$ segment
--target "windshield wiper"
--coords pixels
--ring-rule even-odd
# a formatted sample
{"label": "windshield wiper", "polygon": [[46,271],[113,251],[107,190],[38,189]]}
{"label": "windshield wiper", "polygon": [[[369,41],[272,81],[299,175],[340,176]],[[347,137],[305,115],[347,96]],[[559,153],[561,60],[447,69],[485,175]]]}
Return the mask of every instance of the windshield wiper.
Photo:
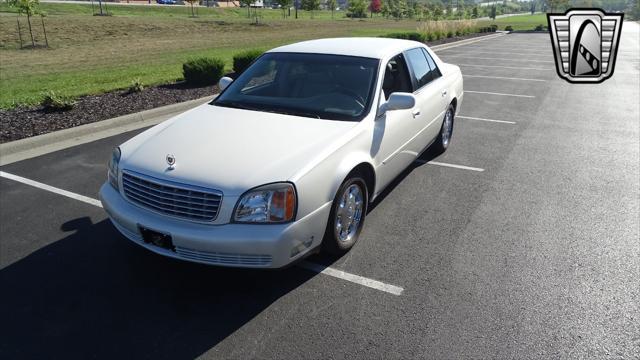
{"label": "windshield wiper", "polygon": [[219,102],[214,102],[214,105],[233,108],[241,109],[245,110],[262,111],[262,109],[245,105],[245,104],[239,102],[227,101],[217,101]]}
{"label": "windshield wiper", "polygon": [[288,115],[297,116],[308,117],[312,118],[321,119],[319,115],[314,113],[295,110],[273,109],[265,109],[261,110],[264,111],[283,114]]}
{"label": "windshield wiper", "polygon": [[300,116],[321,119],[321,117],[317,114],[309,112],[295,110],[278,108],[267,108],[255,107],[249,106],[243,103],[234,101],[219,101],[212,103],[215,105],[246,110],[259,111],[272,113],[276,113],[295,116]]}

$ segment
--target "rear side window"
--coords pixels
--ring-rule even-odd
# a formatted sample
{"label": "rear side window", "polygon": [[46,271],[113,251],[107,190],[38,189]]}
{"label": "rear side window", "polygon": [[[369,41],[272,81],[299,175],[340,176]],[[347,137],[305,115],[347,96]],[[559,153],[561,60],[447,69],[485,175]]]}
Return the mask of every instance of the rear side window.
{"label": "rear side window", "polygon": [[421,49],[429,64],[430,69],[432,73],[432,79],[436,79],[441,76],[442,76],[440,71],[436,65],[435,62],[429,54],[424,48],[421,48]]}
{"label": "rear side window", "polygon": [[429,63],[428,65],[427,59],[420,48],[416,48],[406,52],[406,56],[416,80],[416,90],[420,88],[429,83],[432,79],[431,69]]}

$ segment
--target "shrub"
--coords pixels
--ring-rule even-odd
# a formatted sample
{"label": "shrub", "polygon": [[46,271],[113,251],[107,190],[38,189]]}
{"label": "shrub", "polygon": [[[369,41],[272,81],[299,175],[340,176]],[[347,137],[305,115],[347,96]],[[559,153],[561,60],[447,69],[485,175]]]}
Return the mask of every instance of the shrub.
{"label": "shrub", "polygon": [[134,79],[133,79],[129,87],[128,88],[128,93],[135,93],[143,91],[145,87],[140,78],[136,78]]}
{"label": "shrub", "polygon": [[453,37],[453,33],[452,31],[448,31],[446,35],[448,37],[446,38],[451,38]]}
{"label": "shrub", "polygon": [[489,31],[492,32],[496,32],[498,28],[499,27],[495,24],[491,24],[493,25],[490,25]]}
{"label": "shrub", "polygon": [[459,36],[463,35],[463,31],[459,30],[456,30],[455,35],[455,36]]}
{"label": "shrub", "polygon": [[233,69],[237,75],[245,71],[253,61],[263,54],[262,50],[255,49],[253,50],[248,50],[240,53],[233,56]]}
{"label": "shrub", "polygon": [[425,42],[426,38],[427,38],[425,34],[418,32],[401,32],[397,33],[391,33],[383,36],[383,37],[399,39],[412,40],[414,41]]}
{"label": "shrub", "polygon": [[223,74],[225,65],[224,61],[218,58],[201,57],[189,60],[183,64],[183,74],[187,83],[195,85],[211,85],[216,84]]}
{"label": "shrub", "polygon": [[49,91],[44,94],[44,98],[41,102],[41,106],[43,106],[46,111],[64,111],[72,109],[76,103],[74,98],[65,95],[61,95],[53,91]]}
{"label": "shrub", "polygon": [[417,29],[420,34],[424,34],[424,38],[427,39],[430,33],[433,39],[428,41],[441,39],[447,36],[452,37],[454,33],[455,35],[469,33],[476,30],[477,21],[473,20],[443,20],[439,21],[423,21]]}
{"label": "shrub", "polygon": [[430,41],[429,42],[434,40],[434,35],[432,33],[428,33],[426,36],[426,41]]}
{"label": "shrub", "polygon": [[513,27],[509,25],[505,27],[505,31],[513,31]]}
{"label": "shrub", "polygon": [[534,29],[536,31],[542,31],[544,30],[544,26],[541,24],[537,25]]}

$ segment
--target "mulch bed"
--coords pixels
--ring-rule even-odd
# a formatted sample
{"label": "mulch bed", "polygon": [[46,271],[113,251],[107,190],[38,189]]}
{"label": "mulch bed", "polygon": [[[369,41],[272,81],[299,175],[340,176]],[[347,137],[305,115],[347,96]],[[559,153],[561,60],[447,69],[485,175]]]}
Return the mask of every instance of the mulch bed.
{"label": "mulch bed", "polygon": [[474,33],[466,35],[460,36],[455,36],[451,38],[443,38],[438,40],[432,41],[425,43],[429,46],[432,46],[444,44],[452,42],[457,41],[474,38],[484,36],[497,34],[494,32],[486,32],[484,33]]}
{"label": "mulch bed", "polygon": [[0,109],[0,143],[21,139],[89,123],[95,122],[162,106],[186,101],[203,97],[217,93],[217,86],[195,87],[189,87],[182,83],[145,88],[142,92],[132,93],[125,91],[116,91],[98,95],[86,96],[77,99],[77,103],[72,110],[57,112],[47,112],[41,106],[29,107],[20,107],[8,110]]}
{"label": "mulch bed", "polygon": [[[217,93],[217,86],[197,87],[189,87],[181,83],[145,88],[142,92],[132,93],[125,91],[116,91],[98,95],[80,97],[72,110],[57,112],[47,112],[41,106],[25,107],[19,107],[8,110],[0,109],[0,143],[7,142],[43,134],[76,126],[99,121],[166,105],[182,102],[203,97]],[[426,43],[430,46],[438,45],[455,41],[489,35],[495,33],[477,33],[458,37],[446,38]]]}

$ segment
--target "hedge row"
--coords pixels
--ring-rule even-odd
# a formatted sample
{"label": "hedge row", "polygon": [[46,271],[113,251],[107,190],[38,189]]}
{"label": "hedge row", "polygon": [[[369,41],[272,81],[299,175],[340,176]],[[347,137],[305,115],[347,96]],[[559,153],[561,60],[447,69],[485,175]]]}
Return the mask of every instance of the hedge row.
{"label": "hedge row", "polygon": [[[214,57],[201,57],[188,60],[183,65],[183,73],[185,81],[190,84],[197,85],[212,85],[217,83],[224,74],[225,63],[222,59]],[[264,52],[260,50],[248,50],[233,56],[233,68],[236,75],[238,75],[248,68],[248,66]]]}

